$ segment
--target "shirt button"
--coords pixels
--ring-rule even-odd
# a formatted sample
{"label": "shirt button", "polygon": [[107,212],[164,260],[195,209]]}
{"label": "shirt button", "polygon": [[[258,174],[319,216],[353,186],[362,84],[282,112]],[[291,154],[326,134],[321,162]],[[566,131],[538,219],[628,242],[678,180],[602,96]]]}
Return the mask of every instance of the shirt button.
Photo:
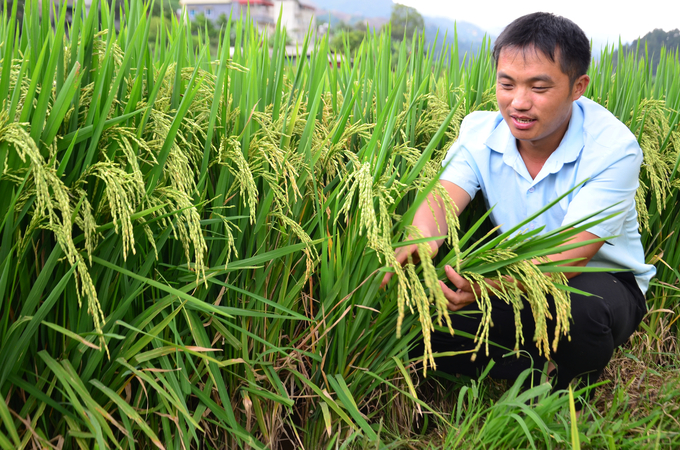
{"label": "shirt button", "polygon": [[532,187],[530,188],[529,188],[528,192],[531,193],[533,193],[535,189],[536,188]]}
{"label": "shirt button", "polygon": [[529,228],[531,229],[529,230],[534,230],[536,226],[535,225],[534,223],[531,223]]}

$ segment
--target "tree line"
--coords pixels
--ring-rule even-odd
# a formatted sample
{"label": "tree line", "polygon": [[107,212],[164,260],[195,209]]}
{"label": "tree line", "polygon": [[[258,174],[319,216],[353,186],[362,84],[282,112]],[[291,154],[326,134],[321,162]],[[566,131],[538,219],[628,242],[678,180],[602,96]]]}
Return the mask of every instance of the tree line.
{"label": "tree line", "polygon": [[[643,58],[646,53],[654,74],[656,74],[656,69],[660,59],[662,48],[665,48],[667,52],[670,51],[678,52],[680,48],[680,29],[674,29],[667,32],[661,29],[654,29],[654,30],[628,44],[626,44],[621,47],[624,52],[629,53],[637,52]],[[616,63],[616,57],[619,50],[615,50],[614,61]]]}

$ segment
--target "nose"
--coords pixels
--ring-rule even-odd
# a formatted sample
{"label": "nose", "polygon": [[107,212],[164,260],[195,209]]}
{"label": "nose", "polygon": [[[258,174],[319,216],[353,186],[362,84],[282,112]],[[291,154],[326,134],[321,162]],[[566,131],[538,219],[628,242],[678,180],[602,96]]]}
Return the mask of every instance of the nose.
{"label": "nose", "polygon": [[519,88],[515,90],[515,94],[511,103],[512,109],[524,111],[529,110],[531,107],[530,93],[525,89]]}

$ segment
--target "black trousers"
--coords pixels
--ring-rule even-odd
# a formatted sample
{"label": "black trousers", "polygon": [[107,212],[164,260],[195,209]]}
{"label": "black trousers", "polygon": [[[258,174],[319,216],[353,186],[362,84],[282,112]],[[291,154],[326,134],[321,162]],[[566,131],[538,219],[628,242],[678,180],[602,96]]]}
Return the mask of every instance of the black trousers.
{"label": "black trousers", "polygon": [[[567,389],[571,380],[578,379],[581,385],[595,383],[612,356],[614,349],[628,340],[646,313],[646,300],[639,288],[632,273],[583,273],[571,279],[568,285],[595,295],[589,296],[571,294],[572,312],[572,322],[570,328],[571,339],[563,338],[559,341],[557,351],[550,355],[557,368],[555,390]],[[496,362],[489,374],[492,378],[513,379],[528,368],[542,369],[547,359],[540,355],[533,339],[535,324],[529,305],[525,302],[521,315],[525,343],[520,349],[520,356],[503,356],[515,347],[515,325],[512,307],[501,300],[492,298],[492,321],[494,325],[490,330],[489,341],[506,348],[502,348],[490,344],[488,357],[483,345],[473,362],[469,353],[452,356],[436,357],[437,370],[453,374],[460,374],[472,377],[478,376],[492,359]],[[435,332],[431,338],[433,353],[466,351],[476,347],[472,339],[457,333],[453,336],[444,332]],[[451,315],[453,328],[471,335],[476,334],[481,314],[460,314],[479,311],[476,302]],[[411,356],[422,355],[423,345],[421,340],[411,352]],[[554,334],[554,321],[548,321],[548,336],[551,344]],[[555,317],[554,301],[549,297],[551,315]]]}

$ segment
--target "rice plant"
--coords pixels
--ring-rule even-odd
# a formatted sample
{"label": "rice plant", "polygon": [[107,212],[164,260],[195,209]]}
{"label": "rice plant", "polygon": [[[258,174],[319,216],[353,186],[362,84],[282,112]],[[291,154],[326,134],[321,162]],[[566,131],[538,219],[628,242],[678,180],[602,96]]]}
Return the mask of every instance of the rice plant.
{"label": "rice plant", "polygon": [[[286,31],[279,26],[272,35],[260,34],[248,19],[227,21],[215,54],[185,16],[160,23],[147,16],[153,5],[134,0],[118,3],[94,2],[88,12],[79,1],[67,27],[65,5],[28,0],[19,25],[16,6],[3,9],[0,26],[0,348],[0,447],[127,448],[266,448],[375,443],[391,433],[408,435],[426,411],[443,429],[454,430],[444,414],[421,400],[406,353],[413,339],[447,318],[436,288],[444,260],[398,268],[393,251],[409,232],[410,217],[436,186],[440,164],[467,112],[493,108],[494,65],[486,47],[461,66],[455,44],[436,58],[420,38],[392,53],[389,32],[371,35],[354,55],[346,54],[340,67],[329,67],[329,39],[309,34],[299,53],[311,58],[288,58],[285,53]],[[678,54],[664,53],[655,78],[641,61],[620,62],[613,77],[607,51],[592,70],[592,96],[619,115],[639,137],[646,155],[639,198],[646,251],[661,270],[650,301],[654,309],[675,308],[679,262],[676,242],[678,142]],[[449,210],[451,252],[445,258],[469,277],[513,274],[550,293],[556,285],[523,260],[541,257],[569,237],[569,233],[513,239],[492,235],[485,241],[484,215],[471,207],[459,218]],[[380,275],[390,265],[399,272],[390,290],[380,291]],[[654,315],[647,326],[654,331],[670,325]],[[506,426],[498,416],[489,415],[489,428]],[[551,336],[538,339],[548,355]],[[640,69],[623,73],[625,63]]]}

